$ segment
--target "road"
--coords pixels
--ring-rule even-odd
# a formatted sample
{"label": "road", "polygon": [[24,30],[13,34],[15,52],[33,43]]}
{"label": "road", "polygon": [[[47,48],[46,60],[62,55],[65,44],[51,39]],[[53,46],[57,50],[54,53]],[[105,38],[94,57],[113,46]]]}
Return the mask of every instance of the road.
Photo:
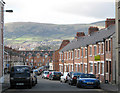
{"label": "road", "polygon": [[60,81],[56,80],[52,80],[42,79],[41,76],[38,76],[38,84],[35,85],[37,86],[32,87],[32,89],[21,88],[9,89],[4,92],[6,93],[10,93],[11,91],[11,93],[15,92],[18,93],[29,92],[34,91],[32,92],[39,91],[82,91],[81,93],[85,93],[83,91],[90,92],[92,93],[93,92],[98,92],[96,93],[104,91],[101,89],[91,89],[77,88],[76,86],[72,86],[66,83],[61,83]]}

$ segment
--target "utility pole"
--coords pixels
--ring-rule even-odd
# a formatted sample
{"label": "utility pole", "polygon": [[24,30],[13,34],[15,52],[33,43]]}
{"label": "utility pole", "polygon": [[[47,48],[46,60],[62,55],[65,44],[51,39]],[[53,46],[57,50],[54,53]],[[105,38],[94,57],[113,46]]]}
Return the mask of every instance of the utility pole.
{"label": "utility pole", "polygon": [[118,89],[119,92],[120,88],[120,0],[116,0],[116,83],[118,86],[119,91]]}

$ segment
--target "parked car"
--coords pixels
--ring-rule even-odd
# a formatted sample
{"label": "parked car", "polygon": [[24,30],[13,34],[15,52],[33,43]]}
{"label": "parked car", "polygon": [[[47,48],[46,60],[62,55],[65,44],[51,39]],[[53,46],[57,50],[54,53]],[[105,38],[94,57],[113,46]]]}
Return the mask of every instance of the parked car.
{"label": "parked car", "polygon": [[60,82],[65,82],[65,83],[69,80],[67,78],[68,72],[64,72],[63,76],[60,77]]}
{"label": "parked car", "polygon": [[11,68],[10,75],[10,87],[13,88],[16,86],[28,86],[28,88],[32,88],[32,84],[33,86],[35,82],[34,83],[35,79],[33,72],[30,67],[23,65],[17,65],[19,66],[14,66]]}
{"label": "parked car", "polygon": [[38,75],[38,69],[35,69],[33,70],[36,75]]}
{"label": "parked car", "polygon": [[54,71],[50,73],[49,78],[51,80],[56,79],[60,80],[60,78],[62,75],[62,73],[60,72],[56,72]]}
{"label": "parked car", "polygon": [[100,82],[97,78],[96,80],[96,76],[93,74],[84,74],[82,75],[81,75],[77,81],[77,87],[84,87],[82,88],[87,87],[100,88]]}
{"label": "parked car", "polygon": [[52,72],[49,72],[49,73],[46,78],[49,79],[49,77]]}
{"label": "parked car", "polygon": [[42,78],[45,78],[43,79],[47,78],[47,76],[49,73],[49,71],[44,71],[42,74]]}
{"label": "parked car", "polygon": [[69,86],[70,85],[74,85],[75,83],[75,86],[77,82],[77,78],[84,73],[76,72],[69,72],[71,73],[67,76],[69,76],[68,81]]}
{"label": "parked car", "polygon": [[36,70],[33,70],[33,85],[37,84],[37,77]]}

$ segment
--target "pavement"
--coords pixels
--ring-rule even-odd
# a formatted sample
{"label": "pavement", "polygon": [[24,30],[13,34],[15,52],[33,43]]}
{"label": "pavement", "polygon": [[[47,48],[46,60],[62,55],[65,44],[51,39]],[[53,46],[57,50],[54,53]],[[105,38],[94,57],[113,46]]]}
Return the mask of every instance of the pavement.
{"label": "pavement", "polygon": [[120,86],[118,89],[118,85],[112,84],[107,84],[101,83],[101,89],[103,89],[105,91],[116,92],[120,93]]}

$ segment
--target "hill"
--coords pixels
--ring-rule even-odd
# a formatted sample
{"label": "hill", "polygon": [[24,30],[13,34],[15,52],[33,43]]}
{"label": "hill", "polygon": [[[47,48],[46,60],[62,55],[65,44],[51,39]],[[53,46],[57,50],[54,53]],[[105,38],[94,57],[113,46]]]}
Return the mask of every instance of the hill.
{"label": "hill", "polygon": [[101,22],[97,22],[89,24],[72,24],[66,25],[50,24],[42,23],[26,22],[19,22],[9,23],[5,24],[5,31],[4,35],[5,39],[5,44],[8,45],[17,45],[15,44],[20,45],[28,43],[27,44],[27,45],[32,43],[43,44],[47,44],[44,42],[48,42],[48,44],[60,44],[61,40],[65,39],[69,39],[69,40],[73,39],[77,31],[78,32],[85,32],[87,34],[88,32],[88,28],[91,26],[97,26],[101,28],[105,27],[104,26],[104,21],[99,21]]}

